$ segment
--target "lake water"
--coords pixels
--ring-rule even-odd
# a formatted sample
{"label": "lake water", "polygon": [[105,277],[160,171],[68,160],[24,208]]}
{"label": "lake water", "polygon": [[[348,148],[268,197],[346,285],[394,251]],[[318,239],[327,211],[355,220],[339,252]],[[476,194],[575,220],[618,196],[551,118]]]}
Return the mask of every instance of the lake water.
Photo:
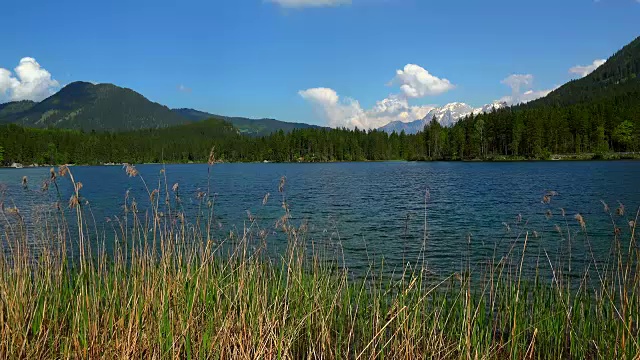
{"label": "lake water", "polygon": [[[426,200],[427,260],[429,267],[437,273],[456,271],[463,267],[467,259],[478,261],[501,255],[516,241],[522,242],[525,233],[529,233],[528,253],[542,257],[546,251],[554,260],[566,255],[567,228],[575,239],[572,251],[577,258],[588,259],[584,237],[574,217],[578,212],[584,216],[594,255],[602,259],[607,257],[613,236],[613,226],[600,201],[605,200],[614,211],[620,200],[626,207],[626,215],[614,217],[625,239],[630,233],[628,222],[634,219],[640,202],[640,162],[618,161],[614,162],[526,162],[486,163],[442,162],[424,163],[402,162],[304,164],[218,164],[212,167],[211,187],[215,197],[216,225],[219,236],[242,229],[248,220],[247,210],[258,220],[262,228],[272,231],[276,219],[282,215],[282,195],[278,191],[280,177],[286,176],[285,195],[295,222],[307,222],[309,240],[339,246],[346,265],[355,272],[366,270],[372,260],[384,258],[388,269],[400,269],[403,263],[415,258],[423,244]],[[106,228],[105,218],[121,215],[126,190],[142,204],[149,199],[139,178],[129,178],[120,166],[71,167],[76,180],[83,182],[82,194],[90,203],[99,227]],[[15,204],[28,219],[31,208],[56,201],[52,189],[45,193],[40,190],[42,182],[49,177],[49,168],[0,169],[0,188],[5,207]],[[207,165],[166,165],[168,184],[178,183],[186,207],[193,210],[198,205],[197,193],[207,189]],[[151,188],[160,180],[162,165],[141,165],[137,168]],[[62,199],[72,196],[68,179],[61,179]],[[550,190],[557,192],[548,205],[542,202],[543,196]],[[21,185],[22,176],[28,176],[28,189]],[[555,224],[563,228],[563,237],[556,232]],[[266,193],[272,194],[266,204],[262,204]],[[560,207],[566,211],[566,218],[562,217]]]}

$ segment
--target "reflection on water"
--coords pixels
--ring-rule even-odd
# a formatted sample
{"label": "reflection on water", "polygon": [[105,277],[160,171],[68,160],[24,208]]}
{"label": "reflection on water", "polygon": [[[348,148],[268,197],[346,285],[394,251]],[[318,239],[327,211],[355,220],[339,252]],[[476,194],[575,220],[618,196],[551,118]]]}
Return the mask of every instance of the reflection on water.
{"label": "reflection on water", "polygon": [[[618,162],[418,163],[395,162],[314,164],[220,164],[213,167],[209,183],[207,165],[168,165],[164,174],[160,165],[142,165],[137,167],[150,189],[160,185],[174,196],[173,184],[179,184],[179,196],[185,213],[192,218],[202,210],[202,198],[210,187],[215,217],[214,226],[218,238],[240,232],[254,219],[253,229],[271,234],[269,245],[275,253],[284,247],[282,236],[273,236],[275,223],[283,214],[283,196],[290,208],[293,222],[307,224],[309,241],[330,246],[354,273],[365,271],[371,263],[384,258],[387,269],[399,269],[407,262],[419,258],[422,247],[426,247],[425,258],[429,268],[437,273],[459,271],[470,261],[476,263],[520,251],[526,237],[528,261],[561,261],[570,250],[577,266],[591,258],[586,238],[574,216],[579,213],[584,217],[593,254],[601,261],[607,258],[614,232],[611,218],[603,212],[602,200],[609,204],[614,213],[619,200],[627,206],[625,216],[613,216],[623,238],[629,234],[629,221],[633,220],[640,201],[640,162],[622,161]],[[23,169],[0,169],[0,196],[5,210],[2,222],[3,247],[16,215],[9,213],[16,207],[33,234],[59,206],[66,208],[73,189],[67,178],[59,180],[59,190],[51,186],[42,192],[42,185],[50,176],[48,167]],[[90,209],[90,224],[106,235],[113,227],[108,221],[123,216],[125,197],[136,200],[142,213],[149,206],[148,192],[140,178],[130,178],[119,166],[71,167],[76,180],[84,183],[81,192],[85,209]],[[287,177],[284,194],[277,192],[281,176]],[[548,205],[543,198],[551,190],[557,192]],[[23,175],[28,177],[27,188],[21,185]],[[264,205],[265,194],[270,194]]]}

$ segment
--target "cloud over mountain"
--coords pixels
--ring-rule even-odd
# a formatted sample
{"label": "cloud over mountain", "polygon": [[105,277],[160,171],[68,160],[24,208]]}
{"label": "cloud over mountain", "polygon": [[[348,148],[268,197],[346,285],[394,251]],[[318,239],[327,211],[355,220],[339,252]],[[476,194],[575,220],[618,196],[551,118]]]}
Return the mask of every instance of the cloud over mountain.
{"label": "cloud over mountain", "polygon": [[606,62],[606,60],[602,59],[595,59],[592,64],[583,66],[579,65],[573,67],[569,69],[569,73],[578,75],[581,77],[585,77]]}
{"label": "cloud over mountain", "polygon": [[329,127],[340,127],[366,129],[377,128],[395,120],[402,119],[409,121],[424,117],[433,107],[431,106],[410,106],[406,100],[395,96],[391,96],[379,101],[370,109],[364,110],[358,101],[348,97],[341,99],[335,90],[328,88],[313,88],[299,91],[299,95],[304,99],[311,103],[321,118],[325,119]]}
{"label": "cloud over mountain", "polygon": [[431,95],[438,95],[448,91],[456,87],[447,79],[441,79],[429,73],[426,69],[414,64],[407,64],[404,69],[396,71],[396,76],[392,81],[392,83],[399,83],[404,96],[408,98],[420,98]]}
{"label": "cloud over mountain", "polygon": [[545,96],[555,89],[532,90],[534,80],[534,76],[531,74],[512,74],[500,82],[510,87],[512,91],[511,95],[505,96],[498,100],[499,102],[503,102],[509,105],[515,105],[532,101]]}
{"label": "cloud over mountain", "polygon": [[434,107],[430,105],[409,105],[409,99],[415,99],[444,93],[456,87],[448,80],[439,78],[429,73],[426,69],[414,64],[408,64],[402,69],[396,71],[396,75],[388,85],[399,85],[400,93],[392,94],[376,103],[371,109],[363,109],[358,101],[352,98],[341,99],[335,90],[328,88],[312,88],[299,91],[300,96],[312,104],[320,116],[330,127],[341,127],[366,129],[377,128],[396,120],[408,122],[425,117]]}
{"label": "cloud over mountain", "polygon": [[349,98],[341,101],[335,90],[328,88],[312,88],[299,91],[299,95],[304,99],[312,103],[319,115],[327,120],[329,126],[334,127],[364,127],[364,114],[359,104],[356,100]]}
{"label": "cloud over mountain", "polygon": [[530,74],[512,74],[506,78],[501,81],[501,83],[511,87],[513,92],[520,93],[521,88],[526,88],[532,85],[534,76]]}
{"label": "cloud over mountain", "polygon": [[60,85],[57,81],[52,78],[51,74],[38,63],[34,58],[28,57],[23,57],[20,61],[17,67],[14,68],[15,76],[8,69],[0,68],[0,102],[5,101],[31,100],[35,101],[39,101],[53,94]]}

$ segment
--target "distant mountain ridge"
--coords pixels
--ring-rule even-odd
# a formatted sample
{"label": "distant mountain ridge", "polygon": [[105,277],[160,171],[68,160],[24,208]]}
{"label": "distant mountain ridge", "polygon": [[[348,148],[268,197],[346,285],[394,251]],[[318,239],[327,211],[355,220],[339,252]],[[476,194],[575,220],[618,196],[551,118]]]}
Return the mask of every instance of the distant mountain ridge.
{"label": "distant mountain ridge", "polygon": [[240,131],[240,133],[253,136],[266,136],[274,132],[281,130],[287,133],[295,129],[318,128],[323,128],[320,126],[303,123],[286,122],[278,120],[265,118],[261,119],[252,119],[241,117],[232,117],[213,114],[189,108],[182,108],[171,110],[191,121],[199,121],[210,118],[217,118],[222,119],[230,123]]}
{"label": "distant mountain ridge", "polygon": [[17,116],[23,112],[27,111],[34,106],[36,102],[28,100],[24,100],[22,101],[16,101],[0,104],[0,119],[5,119],[4,123],[5,122],[13,122]]}
{"label": "distant mountain ridge", "polygon": [[163,105],[151,101],[133,90],[110,84],[96,84],[80,81],[69,84],[53,95],[40,102],[27,101],[17,101],[0,104],[0,124],[15,123],[26,127],[71,129],[87,131],[103,131],[118,132],[145,129],[159,129],[201,121],[211,118],[221,119],[234,125],[240,133],[256,136],[265,136],[280,130],[288,132],[294,129],[311,128],[319,128],[318,126],[301,123],[284,122],[273,119],[259,119],[255,120],[239,117],[220,116],[192,109],[170,109]]}
{"label": "distant mountain ridge", "polygon": [[429,124],[435,117],[440,124],[444,126],[451,126],[459,120],[472,114],[476,115],[482,113],[487,113],[507,107],[506,102],[497,102],[485,105],[479,108],[474,108],[467,104],[459,102],[454,102],[441,107],[432,109],[424,118],[410,122],[394,121],[378,129],[390,133],[399,133],[403,131],[407,134],[414,134],[423,130],[425,125]]}

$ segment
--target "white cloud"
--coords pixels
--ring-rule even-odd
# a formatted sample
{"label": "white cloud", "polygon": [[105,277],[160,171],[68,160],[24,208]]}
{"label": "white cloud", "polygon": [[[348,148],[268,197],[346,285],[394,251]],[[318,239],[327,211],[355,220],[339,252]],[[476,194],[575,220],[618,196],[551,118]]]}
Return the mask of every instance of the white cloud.
{"label": "white cloud", "polygon": [[19,81],[13,77],[10,71],[0,67],[0,101],[5,97],[8,90],[16,87],[19,85]]}
{"label": "white cloud", "polygon": [[424,118],[430,110],[434,109],[436,107],[431,105],[415,106],[409,105],[407,99],[401,96],[395,95],[391,95],[388,97],[379,101],[370,109],[365,111],[365,115],[370,128],[377,128],[385,125],[393,121],[399,121],[408,122]]}
{"label": "white cloud", "polygon": [[[602,65],[607,61],[603,59],[595,59],[592,64],[583,66],[579,65],[573,67],[569,69],[569,73],[578,75],[581,77],[585,77]],[[640,2],[640,0],[636,1]]]}
{"label": "white cloud", "polygon": [[355,127],[364,128],[366,120],[364,112],[357,101],[353,99],[347,98],[341,101],[335,90],[328,88],[313,88],[299,91],[299,95],[306,100],[312,103],[321,116],[327,121],[329,126],[334,127]]}
{"label": "white cloud", "polygon": [[6,69],[0,68],[0,101],[8,101],[28,100],[39,101],[53,94],[60,85],[58,81],[54,80],[49,72],[41,66],[34,58],[28,57],[24,57],[20,61],[17,67],[14,69],[16,76],[12,75],[11,71]]}
{"label": "white cloud", "polygon": [[379,101],[370,109],[364,110],[356,99],[348,98],[341,99],[335,90],[328,88],[313,88],[305,90],[299,91],[299,95],[304,99],[312,103],[319,114],[327,123],[331,127],[341,127],[365,129],[369,129],[378,128],[387,124],[392,121],[400,120],[405,122],[423,118],[434,106],[410,106],[405,98],[394,95]]}
{"label": "white cloud", "polygon": [[518,104],[525,103],[547,96],[551,92],[557,88],[552,89],[538,90],[537,91],[531,90],[525,91],[525,92],[514,97],[513,95],[501,97],[498,101],[501,102],[506,102],[509,106]]}
{"label": "white cloud", "polygon": [[557,86],[551,89],[533,90],[530,88],[533,86],[534,76],[530,74],[512,74],[500,82],[512,88],[512,94],[508,96],[505,96],[498,100],[500,102],[506,102],[509,106],[529,102],[548,95],[549,93],[558,88]]}
{"label": "white cloud", "polygon": [[332,89],[328,88],[313,88],[299,91],[299,95],[301,95],[305,99],[313,102],[317,104],[322,104],[333,105],[338,103],[339,97],[336,92]]}
{"label": "white cloud", "polygon": [[333,6],[346,5],[351,4],[351,0],[265,0],[267,1],[275,3],[282,7],[291,8],[317,7],[328,7]]}
{"label": "white cloud", "polygon": [[501,83],[506,85],[512,88],[512,92],[520,94],[521,89],[525,89],[530,87],[533,82],[533,75],[529,74],[512,74],[506,78],[501,81]]}
{"label": "white cloud", "polygon": [[192,89],[182,84],[179,84],[177,88],[179,92],[189,93],[193,90]]}
{"label": "white cloud", "polygon": [[426,70],[420,66],[413,64],[407,64],[403,70],[396,70],[396,76],[391,83],[399,83],[404,96],[408,98],[419,98],[431,95],[437,95],[449,91],[455,87],[448,79],[441,79],[431,74]]}
{"label": "white cloud", "polygon": [[546,96],[554,90],[558,88],[556,87],[555,87],[551,89],[538,90],[534,91],[535,90],[530,90],[523,93],[520,99],[522,103],[526,103]]}
{"label": "white cloud", "polygon": [[329,126],[366,129],[378,128],[394,121],[408,122],[423,118],[436,106],[426,105],[409,105],[409,99],[424,97],[430,95],[435,95],[443,93],[455,87],[448,80],[437,78],[418,65],[408,64],[401,70],[396,70],[396,75],[388,85],[400,85],[400,93],[390,95],[384,99],[379,101],[370,109],[363,109],[357,100],[350,98],[341,99],[335,90],[328,88],[313,88],[299,91],[300,96],[314,105],[316,110]]}

